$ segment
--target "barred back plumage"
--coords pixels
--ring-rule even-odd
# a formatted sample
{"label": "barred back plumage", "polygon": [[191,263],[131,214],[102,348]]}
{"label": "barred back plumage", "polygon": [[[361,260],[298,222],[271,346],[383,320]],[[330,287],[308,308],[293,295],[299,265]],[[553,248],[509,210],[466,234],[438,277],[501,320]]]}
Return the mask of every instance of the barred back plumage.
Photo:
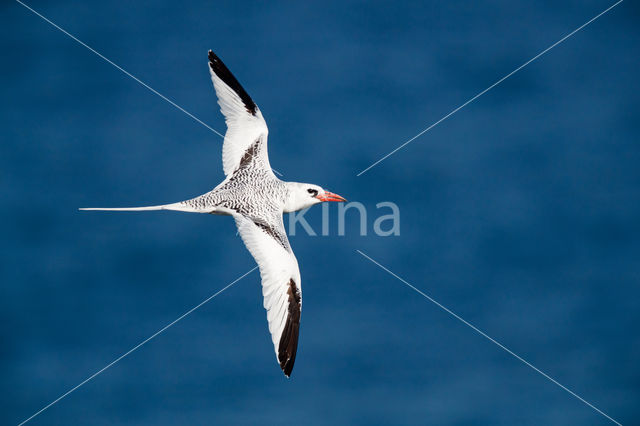
{"label": "barred back plumage", "polygon": [[316,185],[282,181],[275,176],[269,164],[267,149],[268,130],[260,109],[224,64],[213,52],[209,51],[209,69],[220,107],[227,125],[222,151],[223,169],[226,177],[224,181],[207,193],[185,201],[163,205],[129,208],[93,208],[84,210],[106,210],[129,211],[166,210],[227,215],[231,215],[234,219],[240,236],[259,266],[264,304],[276,357],[284,374],[288,377],[292,371],[297,352],[302,303],[301,279],[297,260],[290,246],[285,230],[282,217],[283,212],[296,211],[324,201],[346,201],[341,197],[327,191]]}

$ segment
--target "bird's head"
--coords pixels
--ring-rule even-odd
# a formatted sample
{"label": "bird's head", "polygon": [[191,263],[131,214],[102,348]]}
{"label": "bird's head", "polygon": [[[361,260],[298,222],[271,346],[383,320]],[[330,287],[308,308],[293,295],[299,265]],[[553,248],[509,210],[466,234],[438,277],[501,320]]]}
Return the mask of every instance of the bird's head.
{"label": "bird's head", "polygon": [[345,202],[347,200],[340,196],[325,190],[321,186],[306,183],[288,182],[288,195],[285,203],[284,210],[285,213],[297,211],[322,202],[327,202],[331,201],[336,202]]}

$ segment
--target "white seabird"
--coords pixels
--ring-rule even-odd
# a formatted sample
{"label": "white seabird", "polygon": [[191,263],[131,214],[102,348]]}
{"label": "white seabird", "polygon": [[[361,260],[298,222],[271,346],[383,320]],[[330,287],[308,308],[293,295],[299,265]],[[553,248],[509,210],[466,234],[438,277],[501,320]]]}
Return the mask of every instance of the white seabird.
{"label": "white seabird", "polygon": [[165,205],[124,208],[85,208],[80,210],[133,211],[164,210],[230,215],[234,218],[241,237],[259,266],[265,309],[277,359],[285,375],[290,377],[296,357],[301,313],[301,279],[297,260],[290,246],[283,223],[282,214],[303,209],[318,203],[329,201],[347,201],[340,196],[325,190],[318,185],[282,181],[275,176],[270,166],[267,151],[268,128],[259,108],[216,54],[209,50],[209,68],[220,107],[227,126],[222,152],[223,168],[226,178],[211,191],[193,199]]}

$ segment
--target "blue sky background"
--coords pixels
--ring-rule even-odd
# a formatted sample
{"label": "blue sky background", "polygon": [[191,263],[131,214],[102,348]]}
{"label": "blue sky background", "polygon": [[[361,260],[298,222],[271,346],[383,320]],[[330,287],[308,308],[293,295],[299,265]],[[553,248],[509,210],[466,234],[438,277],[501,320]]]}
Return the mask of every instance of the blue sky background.
{"label": "blue sky background", "polygon": [[[275,361],[255,272],[33,420],[35,424],[358,424],[610,424],[608,420],[355,253],[362,250],[625,425],[640,417],[640,273],[639,14],[637,4],[627,1],[361,177],[355,174],[613,3],[599,0],[551,2],[346,2],[248,4],[244,2],[32,2],[28,4],[218,130],[225,131],[207,70],[207,49],[220,55],[261,108],[270,127],[270,162],[289,179],[316,183],[369,207],[371,231],[378,201],[394,201],[401,209],[400,237],[359,236],[357,214],[348,216],[346,236],[314,237],[301,234],[291,238],[303,274],[304,305],[298,358],[291,379],[286,381]],[[18,423],[255,265],[229,218],[174,213],[114,214],[77,212],[77,207],[157,204],[181,200],[208,191],[223,178],[220,157],[221,139],[15,2],[4,2],[1,7],[0,207],[0,414],[3,425]],[[322,209],[314,208],[306,216],[319,230]]]}

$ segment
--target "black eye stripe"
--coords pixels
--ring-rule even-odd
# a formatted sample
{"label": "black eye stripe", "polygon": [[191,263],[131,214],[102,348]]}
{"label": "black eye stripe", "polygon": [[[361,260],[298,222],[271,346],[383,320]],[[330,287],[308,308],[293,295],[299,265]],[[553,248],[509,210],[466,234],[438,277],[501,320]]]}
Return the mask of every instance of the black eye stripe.
{"label": "black eye stripe", "polygon": [[318,191],[314,189],[308,189],[307,192],[313,196],[314,196],[314,197],[318,195]]}

